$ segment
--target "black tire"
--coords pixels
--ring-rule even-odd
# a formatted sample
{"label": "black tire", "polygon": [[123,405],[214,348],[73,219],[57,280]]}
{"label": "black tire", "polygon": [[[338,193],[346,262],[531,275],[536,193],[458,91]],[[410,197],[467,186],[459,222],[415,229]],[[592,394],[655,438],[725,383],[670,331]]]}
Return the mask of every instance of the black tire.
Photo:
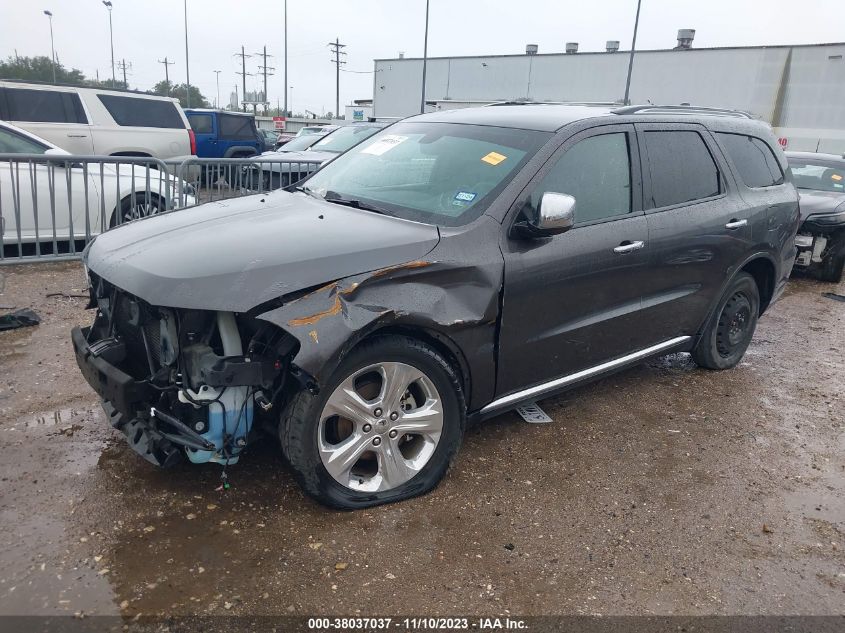
{"label": "black tire", "polygon": [[[461,384],[452,367],[438,351],[421,341],[405,336],[381,336],[365,342],[353,350],[341,363],[317,396],[306,390],[295,393],[282,415],[279,432],[283,452],[293,468],[298,482],[306,493],[322,504],[339,509],[359,509],[397,501],[427,493],[435,487],[445,474],[460,447],[466,423],[465,400]],[[392,489],[374,492],[365,492],[344,486],[327,471],[319,454],[318,431],[320,418],[327,400],[342,381],[370,365],[390,362],[408,364],[422,372],[436,387],[442,404],[443,426],[439,441],[427,462],[411,479]]]}
{"label": "black tire", "polygon": [[108,224],[110,229],[133,220],[158,214],[166,211],[166,207],[162,198],[155,194],[148,194],[144,192],[136,192],[133,197],[131,194],[125,197],[120,203],[119,214],[116,209],[112,214]]}
{"label": "black tire", "polygon": [[745,353],[752,339],[758,321],[760,301],[759,290],[753,277],[749,273],[741,272],[729,284],[695,348],[692,353],[693,358],[698,365],[710,369],[728,369],[737,365]]}
{"label": "black tire", "polygon": [[817,269],[817,275],[818,279],[825,282],[838,283],[842,278],[845,265],[845,237],[843,237],[841,242],[835,242],[831,246]]}

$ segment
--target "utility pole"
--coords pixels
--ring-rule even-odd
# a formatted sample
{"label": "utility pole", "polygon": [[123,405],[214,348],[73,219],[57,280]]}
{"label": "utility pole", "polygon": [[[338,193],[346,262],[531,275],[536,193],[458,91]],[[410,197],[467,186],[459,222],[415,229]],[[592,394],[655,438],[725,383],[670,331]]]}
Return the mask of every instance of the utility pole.
{"label": "utility pole", "polygon": [[236,84],[233,86],[235,87],[236,99],[236,108],[238,107],[239,99],[238,89],[238,85]]}
{"label": "utility pole", "polygon": [[243,106],[243,111],[246,112],[246,76],[252,76],[252,73],[247,73],[245,67],[245,61],[247,57],[251,57],[251,55],[245,54],[244,49],[244,45],[242,48],[241,53],[234,55],[242,57],[242,70],[240,73],[236,72],[236,74],[242,74],[243,97],[244,101]]}
{"label": "utility pole", "polygon": [[339,104],[340,100],[339,95],[339,86],[340,68],[341,64],[345,64],[346,62],[341,60],[341,55],[345,56],[347,54],[341,50],[347,46],[339,42],[339,38],[336,38],[336,42],[327,44],[329,45],[335,58],[331,60],[336,66],[336,101],[335,118],[339,118]]}
{"label": "utility pole", "polygon": [[[264,99],[265,103],[264,107],[265,115],[269,104],[267,88],[267,77],[275,74],[267,71],[275,70],[275,67],[268,67],[266,64],[268,55],[266,51],[266,44],[263,48],[263,53],[256,53],[256,55],[263,55],[263,65],[259,65],[259,70],[263,71],[263,77]],[[272,55],[268,56],[272,58]]]}
{"label": "utility pole", "polygon": [[428,38],[429,16],[429,0],[426,0],[425,32],[424,37],[424,48],[422,72],[421,102],[420,111],[421,115],[425,113],[425,101],[426,81],[427,59],[427,44]]}
{"label": "utility pole", "polygon": [[166,81],[168,88],[168,96],[170,91],[169,72],[168,66],[176,64],[173,62],[169,62],[167,57],[165,57],[164,60],[157,60],[158,63],[163,63],[165,70]]}
{"label": "utility pole", "polygon": [[288,113],[288,74],[287,72],[288,68],[287,45],[288,41],[287,32],[287,0],[284,0],[284,84],[285,88],[284,93],[284,103],[285,109],[284,116],[287,117]]}
{"label": "utility pole", "polygon": [[188,33],[187,6],[187,0],[184,0],[184,13],[185,35],[185,46],[186,68],[186,105],[189,109],[191,105],[190,99],[191,99],[189,67]]}
{"label": "utility pole", "polygon": [[221,71],[222,70],[215,70],[213,71],[216,75],[216,81],[217,93],[216,106],[219,110],[220,106],[220,98],[219,79],[219,75]]}
{"label": "utility pole", "polygon": [[640,12],[641,0],[638,1],[631,48],[625,89],[623,105],[630,105],[629,100],[630,85],[635,52],[636,42]]}
{"label": "utility pole", "polygon": [[127,74],[127,68],[132,69],[132,63],[127,64],[123,58],[117,65],[119,69],[121,69],[123,74],[123,78],[124,88],[128,89]]}

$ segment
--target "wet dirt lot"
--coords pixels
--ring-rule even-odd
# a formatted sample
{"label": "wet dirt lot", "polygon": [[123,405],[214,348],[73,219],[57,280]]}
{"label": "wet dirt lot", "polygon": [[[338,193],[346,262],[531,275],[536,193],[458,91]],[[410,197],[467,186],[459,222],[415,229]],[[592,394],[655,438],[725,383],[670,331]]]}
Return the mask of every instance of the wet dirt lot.
{"label": "wet dirt lot", "polygon": [[355,513],[332,512],[303,497],[270,437],[229,470],[231,489],[221,491],[218,465],[158,471],[135,455],[107,424],[96,399],[77,371],[69,338],[70,326],[91,321],[84,299],[48,293],[82,294],[85,280],[79,263],[0,267],[0,306],[33,307],[44,319],[40,326],[0,334],[0,614],[248,614],[252,615],[741,614],[832,614],[845,612],[845,304],[821,296],[844,288],[800,278],[762,320],[743,364],[730,372],[698,370],[686,355],[672,355],[539,404],[555,419],[550,425],[528,425],[512,412],[470,430],[454,468],[434,493],[403,503]]}

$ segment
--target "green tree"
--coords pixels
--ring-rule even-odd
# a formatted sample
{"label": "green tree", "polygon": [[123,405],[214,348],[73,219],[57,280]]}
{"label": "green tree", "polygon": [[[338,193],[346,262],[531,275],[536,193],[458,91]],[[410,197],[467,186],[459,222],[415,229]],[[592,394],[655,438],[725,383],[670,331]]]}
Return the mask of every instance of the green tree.
{"label": "green tree", "polygon": [[[53,82],[53,64],[47,56],[25,57],[14,57],[10,56],[4,61],[0,61],[0,78],[49,82]],[[78,85],[83,85],[87,82],[84,74],[78,69],[66,69],[62,64],[57,62],[55,72],[56,82],[65,84]]]}
{"label": "green tree", "polygon": [[[173,97],[178,99],[182,107],[188,107],[188,102],[187,98],[188,92],[187,85],[183,83],[175,85],[171,82],[165,81],[161,81],[155,85],[150,92],[157,95]],[[197,108],[201,107],[205,108],[209,107],[209,103],[206,98],[202,95],[197,87],[192,85],[190,88],[190,106]]]}

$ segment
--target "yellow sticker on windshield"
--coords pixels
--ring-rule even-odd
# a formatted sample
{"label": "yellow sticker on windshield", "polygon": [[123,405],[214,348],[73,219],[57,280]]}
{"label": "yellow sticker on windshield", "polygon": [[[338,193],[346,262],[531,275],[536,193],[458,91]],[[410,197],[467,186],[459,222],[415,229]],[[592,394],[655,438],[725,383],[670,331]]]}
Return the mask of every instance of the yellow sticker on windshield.
{"label": "yellow sticker on windshield", "polygon": [[482,161],[494,166],[506,160],[506,156],[493,151],[481,158]]}
{"label": "yellow sticker on windshield", "polygon": [[832,180],[839,181],[843,180],[843,176],[842,176],[838,174],[832,174],[831,177]]}

